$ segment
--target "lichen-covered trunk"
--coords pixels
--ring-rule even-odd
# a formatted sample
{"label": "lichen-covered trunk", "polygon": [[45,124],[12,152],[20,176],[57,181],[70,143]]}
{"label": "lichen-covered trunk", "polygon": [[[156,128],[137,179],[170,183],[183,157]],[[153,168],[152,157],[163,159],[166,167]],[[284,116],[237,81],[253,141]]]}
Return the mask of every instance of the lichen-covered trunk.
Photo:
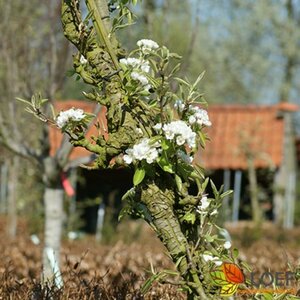
{"label": "lichen-covered trunk", "polygon": [[63,202],[64,192],[62,188],[54,188],[46,187],[44,194],[45,218],[44,238],[43,261],[43,278],[44,282],[54,280],[57,286],[62,286],[60,271],[59,267],[60,265],[60,257],[61,237],[62,233],[63,213]]}
{"label": "lichen-covered trunk", "polygon": [[[146,205],[151,215],[153,224],[154,224],[158,236],[163,243],[166,247],[171,255],[172,259],[176,262],[186,251],[187,241],[181,230],[180,225],[177,219],[174,215],[173,208],[174,200],[174,196],[170,190],[162,191],[159,187],[152,183],[142,190],[141,198],[142,202]],[[180,271],[185,271],[187,267],[186,259],[185,257],[180,265]]]}
{"label": "lichen-covered trunk", "polygon": [[188,294],[188,299],[207,299],[203,290],[199,275],[194,264],[187,258],[189,257],[188,242],[182,231],[178,218],[174,213],[173,204],[174,206],[175,198],[173,191],[165,187],[153,183],[144,186],[141,191],[140,200],[146,205],[151,217],[151,221],[157,235],[167,249],[173,261],[177,266],[178,271],[185,280],[190,283],[190,287],[192,292]]}

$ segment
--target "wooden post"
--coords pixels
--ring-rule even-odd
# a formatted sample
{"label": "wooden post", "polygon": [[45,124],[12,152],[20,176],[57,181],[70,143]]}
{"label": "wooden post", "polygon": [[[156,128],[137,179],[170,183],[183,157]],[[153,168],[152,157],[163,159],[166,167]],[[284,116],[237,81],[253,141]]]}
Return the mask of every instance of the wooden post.
{"label": "wooden post", "polygon": [[241,190],[242,170],[237,170],[235,171],[234,184],[234,196],[233,203],[232,220],[233,222],[237,222],[239,219],[240,198]]}
{"label": "wooden post", "polygon": [[273,206],[274,223],[281,227],[283,225],[284,215],[284,208],[285,196],[284,198],[285,190],[284,184],[285,172],[283,166],[279,166],[281,167],[276,171],[274,178],[274,189]]}
{"label": "wooden post", "polygon": [[105,212],[105,206],[104,202],[101,202],[98,208],[97,217],[96,235],[96,241],[100,242],[102,239],[102,234],[104,222]]}

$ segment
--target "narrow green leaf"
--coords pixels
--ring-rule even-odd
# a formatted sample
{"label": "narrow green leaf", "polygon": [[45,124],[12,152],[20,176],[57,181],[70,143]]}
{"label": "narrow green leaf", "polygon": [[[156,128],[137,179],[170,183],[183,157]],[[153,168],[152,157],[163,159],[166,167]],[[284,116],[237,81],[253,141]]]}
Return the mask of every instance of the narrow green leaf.
{"label": "narrow green leaf", "polygon": [[221,200],[222,199],[232,194],[234,192],[231,190],[229,190],[225,192],[220,195]]}
{"label": "narrow green leaf", "polygon": [[146,173],[145,170],[146,169],[141,168],[137,168],[134,174],[133,179],[133,184],[136,186],[142,182],[144,178]]}
{"label": "narrow green leaf", "polygon": [[178,191],[181,192],[182,188],[182,181],[181,177],[176,174],[175,175],[175,180]]}
{"label": "narrow green leaf", "polygon": [[201,81],[205,74],[205,71],[203,71],[198,77],[193,85],[193,88],[195,88],[199,83]]}
{"label": "narrow green leaf", "polygon": [[31,105],[31,102],[27,100],[17,97],[16,96],[16,100],[17,100],[24,103],[28,105]]}

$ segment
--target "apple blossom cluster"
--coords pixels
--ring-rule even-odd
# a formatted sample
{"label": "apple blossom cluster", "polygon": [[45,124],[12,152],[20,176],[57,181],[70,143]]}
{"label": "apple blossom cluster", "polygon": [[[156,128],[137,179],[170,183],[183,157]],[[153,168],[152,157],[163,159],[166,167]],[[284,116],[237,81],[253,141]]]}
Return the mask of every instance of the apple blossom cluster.
{"label": "apple blossom cluster", "polygon": [[136,81],[140,82],[140,83],[143,87],[145,90],[149,90],[151,87],[151,85],[150,85],[148,80],[147,77],[142,74],[139,73],[134,71],[134,72],[131,73],[131,78]]}
{"label": "apple blossom cluster", "polygon": [[128,57],[130,58],[124,58],[120,59],[120,63],[126,66],[128,66],[134,69],[139,69],[143,72],[148,73],[150,72],[150,66],[148,61],[139,59],[137,58],[132,58]]}
{"label": "apple blossom cluster", "polygon": [[181,120],[176,120],[178,121],[172,121],[171,123],[165,124],[163,125],[162,129],[164,133],[167,140],[171,140],[175,139],[178,146],[180,146],[186,143],[190,148],[194,148],[196,145],[196,134],[185,122]]}
{"label": "apple blossom cluster", "polygon": [[160,146],[159,143],[151,144],[150,143],[150,139],[146,138],[145,138],[139,143],[134,145],[133,148],[129,148],[124,152],[128,153],[123,156],[125,163],[130,164],[133,162],[138,161],[136,160],[141,161],[145,159],[149,165],[150,164],[153,163],[158,157],[159,153],[159,149],[156,149]]}
{"label": "apple blossom cluster", "polygon": [[[143,59],[131,57],[127,58],[124,58],[120,59],[119,63],[130,70],[131,70],[130,77],[135,81],[139,82],[143,89],[147,91],[151,88],[151,86],[148,79],[145,75],[145,73],[149,73],[151,69],[149,61]],[[151,40],[145,39],[143,39],[137,42],[137,43],[143,53],[147,53],[144,51],[151,51],[158,48],[159,47],[157,43]]]}
{"label": "apple blossom cluster", "polygon": [[70,121],[74,121],[77,122],[82,120],[85,116],[84,110],[80,109],[71,108],[71,109],[65,111],[61,111],[57,117],[56,119],[56,123],[59,128],[62,128],[66,126]]}
{"label": "apple blossom cluster", "polygon": [[202,214],[206,212],[210,205],[210,201],[207,197],[206,195],[203,195],[201,199],[201,204],[199,205],[198,206],[196,210],[199,214]]}
{"label": "apple blossom cluster", "polygon": [[182,112],[184,110],[185,106],[185,105],[181,99],[177,99],[174,104],[174,108],[180,112]]}
{"label": "apple blossom cluster", "polygon": [[194,106],[190,105],[189,107],[189,111],[191,114],[188,120],[191,125],[192,125],[196,123],[200,125],[211,126],[212,124],[209,118],[207,111],[198,107],[199,106]]}
{"label": "apple blossom cluster", "polygon": [[204,261],[207,262],[211,261],[212,262],[217,266],[221,266],[223,263],[220,259],[219,257],[213,256],[209,254],[204,253],[202,256]]}
{"label": "apple blossom cluster", "polygon": [[159,46],[155,41],[148,39],[142,39],[137,42],[137,46],[141,48],[142,52],[146,53],[150,51],[152,51],[158,48],[159,48]]}

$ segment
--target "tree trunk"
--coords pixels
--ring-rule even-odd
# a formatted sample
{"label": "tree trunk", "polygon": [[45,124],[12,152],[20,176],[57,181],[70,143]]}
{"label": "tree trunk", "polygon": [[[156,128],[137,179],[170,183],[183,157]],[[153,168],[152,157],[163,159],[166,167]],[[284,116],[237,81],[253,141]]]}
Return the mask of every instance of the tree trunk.
{"label": "tree trunk", "polygon": [[59,267],[60,265],[60,257],[61,237],[62,233],[63,213],[63,204],[64,190],[61,188],[54,188],[46,187],[44,195],[45,215],[45,227],[44,231],[45,235],[43,255],[43,278],[44,282],[51,281],[55,281],[56,286],[61,287],[62,285],[62,281]]}
{"label": "tree trunk", "polygon": [[253,158],[248,158],[248,169],[250,188],[251,205],[252,211],[252,218],[255,224],[256,225],[260,225],[259,224],[262,220],[262,214],[261,209],[259,205],[258,194],[258,188],[256,172]]}
{"label": "tree trunk", "polygon": [[12,164],[9,171],[8,192],[8,204],[7,208],[8,218],[7,229],[7,233],[11,238],[15,238],[16,237],[17,229],[17,192],[18,174],[19,162],[19,158],[18,156],[14,156],[12,160]]}
{"label": "tree trunk", "polygon": [[173,206],[174,204],[174,195],[172,191],[163,186],[164,183],[158,185],[154,184],[148,184],[141,190],[141,194],[140,196],[141,202],[145,204],[150,213],[152,226],[155,230],[157,235],[167,249],[173,261],[177,265],[177,269],[187,282],[191,283],[190,287],[192,292],[188,294],[188,299],[207,299],[202,286],[197,269],[189,259],[188,246],[188,242],[182,230],[177,218],[174,214]]}
{"label": "tree trunk", "polygon": [[6,211],[7,201],[7,197],[8,191],[7,193],[8,185],[8,165],[6,160],[1,166],[0,183],[0,214],[4,214]]}

